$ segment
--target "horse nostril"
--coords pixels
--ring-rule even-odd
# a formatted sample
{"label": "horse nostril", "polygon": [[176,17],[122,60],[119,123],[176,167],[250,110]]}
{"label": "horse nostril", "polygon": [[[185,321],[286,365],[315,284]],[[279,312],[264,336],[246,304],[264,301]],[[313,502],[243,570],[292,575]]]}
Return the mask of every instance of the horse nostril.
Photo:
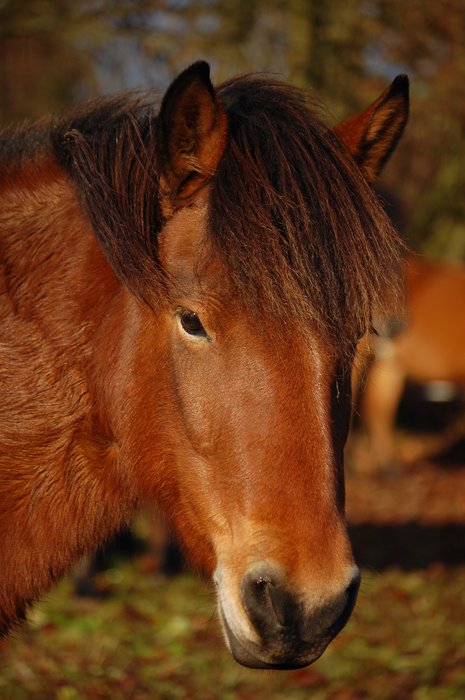
{"label": "horse nostril", "polygon": [[271,578],[262,576],[256,578],[252,575],[248,583],[244,589],[244,600],[250,609],[254,611],[259,611],[265,608],[269,610],[272,608],[272,593],[274,585],[275,585]]}
{"label": "horse nostril", "polygon": [[355,569],[349,584],[333,596],[328,592],[326,600],[320,601],[321,590],[317,589],[313,596],[310,586],[307,595],[296,593],[281,570],[273,564],[262,562],[250,568],[242,579],[240,590],[242,606],[256,634],[251,636],[247,634],[233,634],[227,616],[223,616],[223,622],[233,654],[240,663],[255,668],[298,668],[309,664],[318,658],[331,640],[342,628],[349,618],[355,603],[360,581],[359,569]]}
{"label": "horse nostril", "polygon": [[305,614],[302,605],[286,586],[283,575],[275,568],[262,562],[248,571],[244,577],[241,586],[242,602],[250,620],[261,637],[265,639],[277,634],[282,634],[307,637],[310,630],[316,636],[329,633],[333,636],[345,626],[354,608],[360,583],[360,574],[357,568],[348,586],[335,598],[325,605],[317,609],[309,616]]}
{"label": "horse nostril", "polygon": [[262,634],[270,633],[278,627],[286,625],[286,621],[293,615],[295,605],[290,594],[286,590],[282,583],[282,577],[278,570],[264,564],[260,564],[253,568],[245,575],[241,585],[241,596],[244,607],[255,627]]}
{"label": "horse nostril", "polygon": [[252,580],[250,583],[250,588],[249,592],[257,605],[267,605],[270,599],[270,591],[274,585],[273,581],[267,577],[260,576],[256,581]]}

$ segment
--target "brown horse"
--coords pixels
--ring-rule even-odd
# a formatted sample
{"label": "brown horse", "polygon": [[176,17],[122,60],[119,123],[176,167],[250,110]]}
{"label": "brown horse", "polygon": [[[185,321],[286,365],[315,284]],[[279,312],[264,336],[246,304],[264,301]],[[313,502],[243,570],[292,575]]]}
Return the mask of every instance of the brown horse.
{"label": "brown horse", "polygon": [[1,140],[0,543],[0,626],[3,632],[23,617],[27,606],[80,556],[94,548],[130,518],[138,504],[156,502],[167,512],[195,565],[214,578],[225,637],[237,661],[252,667],[291,668],[312,663],[347,621],[355,600],[360,575],[353,561],[344,518],[342,458],[350,411],[350,364],[356,340],[370,324],[397,269],[401,245],[368,185],[395,146],[407,119],[407,79],[401,76],[362,114],[332,130],[323,125],[303,93],[275,80],[254,76],[236,78],[214,90],[206,63],[198,62],[182,73],[168,89],[157,117],[150,98],[129,96],[100,101],[56,120],[4,133]]}
{"label": "brown horse", "polygon": [[404,276],[405,296],[405,310],[398,329],[390,335],[381,333],[374,343],[374,359],[369,369],[363,391],[360,412],[362,424],[369,438],[369,445],[374,465],[388,465],[396,461],[423,457],[434,451],[446,448],[463,433],[463,419],[454,422],[439,436],[408,444],[396,445],[395,434],[395,423],[398,407],[407,381],[423,384],[431,382],[445,382],[464,387],[465,383],[465,268],[433,262],[419,256],[411,256],[406,259]]}

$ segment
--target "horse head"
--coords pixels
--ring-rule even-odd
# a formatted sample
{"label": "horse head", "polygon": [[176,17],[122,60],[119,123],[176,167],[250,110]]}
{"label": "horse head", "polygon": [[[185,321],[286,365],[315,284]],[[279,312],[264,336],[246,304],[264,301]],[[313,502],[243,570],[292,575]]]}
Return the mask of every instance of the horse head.
{"label": "horse head", "polygon": [[295,668],[314,662],[348,619],[355,603],[360,576],[351,551],[344,514],[343,451],[350,420],[350,370],[357,339],[369,328],[372,315],[382,304],[384,289],[391,284],[402,247],[369,186],[400,137],[407,117],[407,80],[401,77],[366,111],[332,130],[323,125],[300,92],[278,82],[248,75],[213,89],[207,64],[200,62],[187,69],[168,89],[156,121],[154,163],[160,223],[156,238],[157,285],[150,289],[150,274],[142,294],[128,295],[125,304],[131,322],[125,326],[112,375],[119,377],[111,402],[115,440],[138,480],[140,494],[157,496],[196,565],[214,578],[225,639],[237,661],[256,668]]}

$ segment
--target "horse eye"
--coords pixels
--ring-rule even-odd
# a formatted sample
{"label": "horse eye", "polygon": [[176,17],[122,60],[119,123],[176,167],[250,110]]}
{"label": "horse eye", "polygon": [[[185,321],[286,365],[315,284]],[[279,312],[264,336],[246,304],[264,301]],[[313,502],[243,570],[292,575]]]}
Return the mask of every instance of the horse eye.
{"label": "horse eye", "polygon": [[208,335],[203,326],[199,318],[196,313],[188,310],[182,310],[179,314],[180,323],[184,331],[189,335],[201,338],[208,338]]}

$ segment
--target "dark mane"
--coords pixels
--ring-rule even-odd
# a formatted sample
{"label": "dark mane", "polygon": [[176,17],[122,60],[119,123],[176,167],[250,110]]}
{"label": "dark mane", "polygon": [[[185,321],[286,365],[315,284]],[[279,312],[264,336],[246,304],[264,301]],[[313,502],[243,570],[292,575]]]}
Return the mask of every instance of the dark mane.
{"label": "dark mane", "polygon": [[154,304],[154,289],[158,294],[162,289],[156,278],[163,277],[157,258],[157,238],[161,225],[158,178],[155,166],[155,126],[158,100],[148,93],[126,93],[120,96],[98,100],[81,107],[55,122],[52,131],[52,143],[55,155],[59,162],[77,183],[77,193],[106,255],[118,276],[139,296]]}
{"label": "dark mane", "polygon": [[395,283],[402,244],[389,222],[375,195],[351,157],[345,151],[332,131],[321,120],[303,92],[281,82],[253,76],[245,76],[225,83],[220,90],[229,116],[231,140],[214,185],[212,204],[212,230],[238,289],[244,288],[272,310],[304,319],[309,317],[326,330],[340,347],[353,343],[355,331],[362,332],[371,326],[373,314],[381,310]]}
{"label": "dark mane", "polygon": [[[253,75],[232,79],[218,88],[229,116],[230,141],[212,186],[210,231],[213,247],[224,262],[229,281],[242,297],[247,297],[261,310],[266,309],[297,320],[311,319],[332,338],[336,348],[353,346],[356,335],[371,326],[373,315],[382,308],[387,292],[392,293],[402,244],[358,168],[332,132],[318,117],[303,92],[277,81]],[[78,193],[114,270],[136,293],[153,303],[153,289],[160,295],[162,274],[157,261],[157,235],[161,225],[157,175],[154,164],[156,111],[151,99],[129,96],[102,102],[56,122],[51,133],[55,155],[76,181]]]}

